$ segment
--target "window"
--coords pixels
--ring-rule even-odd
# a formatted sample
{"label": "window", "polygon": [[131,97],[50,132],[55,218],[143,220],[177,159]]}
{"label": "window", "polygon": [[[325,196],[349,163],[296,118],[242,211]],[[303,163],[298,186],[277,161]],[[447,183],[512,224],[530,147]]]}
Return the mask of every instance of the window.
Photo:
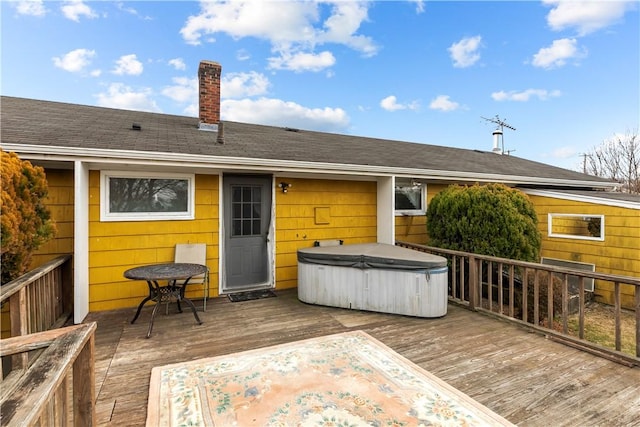
{"label": "window", "polygon": [[425,202],[426,186],[419,182],[413,181],[409,182],[397,181],[395,188],[395,211],[397,215],[423,215],[426,211]]}
{"label": "window", "polygon": [[548,216],[548,236],[555,237],[576,239],[589,240],[604,241],[604,215],[561,214],[557,213],[550,213]]}
{"label": "window", "polygon": [[155,173],[151,174],[109,171],[101,171],[101,221],[139,221],[162,220],[185,220],[194,218],[194,175],[186,174],[173,174]]}

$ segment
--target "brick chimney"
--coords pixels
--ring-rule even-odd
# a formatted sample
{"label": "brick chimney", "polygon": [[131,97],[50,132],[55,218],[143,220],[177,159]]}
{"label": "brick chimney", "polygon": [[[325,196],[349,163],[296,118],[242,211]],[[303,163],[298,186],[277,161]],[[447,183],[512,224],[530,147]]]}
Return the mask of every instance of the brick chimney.
{"label": "brick chimney", "polygon": [[220,120],[220,91],[221,65],[212,61],[201,61],[199,65],[198,75],[199,81],[199,107],[200,129],[207,130],[217,131]]}

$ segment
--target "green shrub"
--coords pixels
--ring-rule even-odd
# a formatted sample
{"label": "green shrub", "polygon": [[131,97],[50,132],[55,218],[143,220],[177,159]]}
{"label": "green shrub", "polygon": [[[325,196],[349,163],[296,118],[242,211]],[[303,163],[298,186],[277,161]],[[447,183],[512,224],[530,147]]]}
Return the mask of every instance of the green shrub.
{"label": "green shrub", "polygon": [[56,231],[50,212],[44,202],[48,193],[48,187],[43,168],[35,167],[28,161],[23,161],[14,153],[8,153],[1,151],[1,201],[0,208],[1,268],[1,284],[6,283],[27,272],[30,266],[32,255],[41,245],[53,237]]}
{"label": "green shrub", "polygon": [[427,213],[427,228],[430,245],[438,247],[486,255],[535,262],[539,261],[541,238],[537,225],[537,217],[532,203],[524,193],[501,184],[476,185],[472,186],[462,186],[454,185],[437,194],[430,202]]}

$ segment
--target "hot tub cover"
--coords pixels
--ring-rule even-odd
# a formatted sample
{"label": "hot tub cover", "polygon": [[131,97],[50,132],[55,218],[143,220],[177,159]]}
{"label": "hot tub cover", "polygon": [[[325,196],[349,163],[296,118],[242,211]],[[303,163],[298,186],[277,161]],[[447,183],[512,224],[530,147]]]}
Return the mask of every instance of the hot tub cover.
{"label": "hot tub cover", "polygon": [[310,264],[316,264],[357,268],[369,268],[415,270],[433,269],[447,266],[447,260],[443,257],[388,244],[378,243],[361,244],[304,248],[297,251],[298,262]]}

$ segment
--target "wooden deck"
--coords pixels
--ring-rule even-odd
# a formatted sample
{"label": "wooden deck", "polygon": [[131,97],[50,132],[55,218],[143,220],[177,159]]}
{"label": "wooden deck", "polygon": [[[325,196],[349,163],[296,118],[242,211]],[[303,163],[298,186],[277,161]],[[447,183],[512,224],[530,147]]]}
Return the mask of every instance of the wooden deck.
{"label": "wooden deck", "polygon": [[424,319],[307,305],[298,301],[296,290],[278,292],[278,297],[232,304],[225,297],[209,300],[206,312],[198,312],[204,323],[198,326],[190,310],[176,315],[174,305],[167,316],[162,309],[156,318],[152,338],[145,338],[152,307],[147,305],[135,325],[129,324],[136,309],[91,313],[86,320],[98,322],[96,336],[96,380],[97,418],[99,426],[139,426],[145,423],[150,371],[155,366],[219,355],[356,329],[363,330],[409,359],[514,423],[524,426],[640,426],[640,368],[629,368],[553,341],[515,325],[450,304],[448,314],[441,319]]}

